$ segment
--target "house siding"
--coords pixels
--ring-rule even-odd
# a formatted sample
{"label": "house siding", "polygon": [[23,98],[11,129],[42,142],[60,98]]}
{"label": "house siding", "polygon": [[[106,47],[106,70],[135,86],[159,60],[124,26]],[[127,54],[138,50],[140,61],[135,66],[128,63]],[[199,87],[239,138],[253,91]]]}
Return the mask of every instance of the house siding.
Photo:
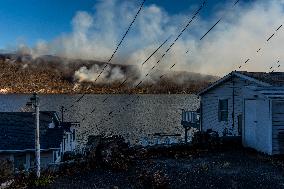
{"label": "house siding", "polygon": [[[244,98],[253,98],[253,94],[252,94],[244,87],[249,86],[259,86],[255,82],[243,79],[243,78],[232,76],[232,77],[218,86],[201,95],[202,115],[202,130],[205,131],[208,129],[211,129],[218,132],[221,137],[226,133],[231,136],[239,136],[238,127],[238,115],[243,115],[243,110]],[[228,99],[228,121],[219,121],[218,116],[218,107],[219,99]],[[243,126],[243,119],[241,124]],[[234,98],[232,97],[234,92]],[[234,105],[232,104],[234,100]]]}
{"label": "house siding", "polygon": [[273,154],[283,154],[284,152],[284,101],[274,100],[272,102],[272,135],[273,141],[272,139]]}
{"label": "house siding", "polygon": [[[256,149],[258,151],[263,152],[267,154],[272,154],[272,132],[271,117],[270,100],[266,98],[259,97],[255,99],[245,99],[246,103],[245,104],[245,108],[244,112],[245,114],[244,119],[248,115],[249,119],[245,120],[248,122],[244,125],[244,131],[245,129],[243,144],[244,146]],[[252,103],[248,103],[249,101],[254,102]]]}
{"label": "house siding", "polygon": [[[35,160],[35,156],[34,152],[17,152],[15,153],[6,153],[0,154],[0,160],[9,160],[13,162],[14,169],[17,171],[18,170],[23,169],[27,170],[34,167]],[[41,152],[41,168],[46,169],[44,168],[48,168],[49,164],[50,164],[54,163],[53,154],[54,151],[52,150],[48,151],[45,151]],[[21,159],[18,158],[21,157]]]}
{"label": "house siding", "polygon": [[53,158],[53,151],[48,151],[50,152],[42,152],[41,155],[41,166],[42,168],[46,168],[50,165],[48,164],[54,163]]}

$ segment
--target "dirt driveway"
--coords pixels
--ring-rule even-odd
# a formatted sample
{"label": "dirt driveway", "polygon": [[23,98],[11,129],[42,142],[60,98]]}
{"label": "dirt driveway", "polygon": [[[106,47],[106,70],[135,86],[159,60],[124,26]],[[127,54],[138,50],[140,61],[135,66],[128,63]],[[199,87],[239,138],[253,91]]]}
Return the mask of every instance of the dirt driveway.
{"label": "dirt driveway", "polygon": [[49,188],[203,188],[243,188],[274,188],[284,188],[284,164],[281,158],[274,158],[242,149],[243,150],[228,150],[221,152],[210,152],[202,153],[198,155],[187,155],[183,157],[160,157],[140,159],[135,160],[133,166],[127,171],[114,171],[103,169],[99,169],[83,174],[78,169],[78,174],[57,179]]}

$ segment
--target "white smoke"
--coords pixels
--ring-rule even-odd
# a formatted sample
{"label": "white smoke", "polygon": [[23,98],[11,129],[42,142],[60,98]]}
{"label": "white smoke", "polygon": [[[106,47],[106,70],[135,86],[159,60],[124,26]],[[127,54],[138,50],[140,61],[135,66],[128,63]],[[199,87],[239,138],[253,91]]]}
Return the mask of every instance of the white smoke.
{"label": "white smoke", "polygon": [[[171,65],[176,64],[173,70],[178,70],[217,75],[223,75],[237,68],[241,63],[250,57],[251,61],[243,69],[250,71],[267,71],[270,66],[279,59],[284,62],[282,48],[284,42],[283,27],[271,40],[267,45],[264,45],[266,40],[283,22],[284,13],[283,8],[284,2],[276,0],[267,1],[261,0],[249,5],[241,2],[233,9],[230,10],[234,0],[221,7],[210,19],[197,18],[164,58],[157,69],[167,71]],[[49,43],[41,42],[32,50],[32,54],[51,53],[71,58],[92,59],[103,61],[107,61],[129,25],[138,9],[139,2],[132,1],[105,0],[97,2],[94,12],[78,11],[72,21],[73,31],[60,37]],[[140,67],[141,75],[147,73],[157,60],[159,60],[166,47],[161,49],[156,55],[151,58],[145,66],[141,67],[142,62],[171,34],[175,37],[192,15],[194,10],[185,14],[171,15],[161,8],[153,4],[144,7],[122,45],[113,59],[112,63],[119,63],[136,65]],[[89,69],[83,67],[76,72],[75,77],[81,81],[93,81],[96,77],[100,68],[97,65]],[[112,71],[109,69],[103,77],[103,80],[109,79],[111,81],[124,77],[122,72],[118,70]],[[201,41],[199,39],[219,18],[226,10],[229,10],[222,21]],[[107,77],[110,72],[115,72],[115,77]],[[261,47],[263,48],[256,57],[256,50]],[[203,15],[207,7],[201,12]],[[188,54],[184,53],[189,50]],[[280,67],[280,71],[284,69]]]}
{"label": "white smoke", "polygon": [[95,64],[89,70],[88,68],[84,66],[79,69],[79,70],[75,72],[75,79],[76,79],[80,82],[95,82],[96,80],[96,83],[101,84],[109,83],[120,82],[125,79],[125,77],[123,71],[118,67],[111,68],[110,66],[107,66],[104,71],[105,72],[102,72],[100,78],[99,75],[102,69],[103,68]]}

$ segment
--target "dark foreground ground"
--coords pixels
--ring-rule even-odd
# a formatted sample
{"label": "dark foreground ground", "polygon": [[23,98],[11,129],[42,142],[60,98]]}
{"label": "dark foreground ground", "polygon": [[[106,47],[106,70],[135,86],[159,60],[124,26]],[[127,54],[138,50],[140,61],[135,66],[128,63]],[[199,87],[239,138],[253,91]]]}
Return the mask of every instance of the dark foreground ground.
{"label": "dark foreground ground", "polygon": [[282,158],[265,156],[249,150],[243,149],[231,149],[216,152],[202,151],[193,154],[189,153],[182,154],[182,153],[167,155],[162,155],[158,157],[149,157],[136,159],[128,170],[124,171],[117,171],[101,168],[83,173],[78,172],[71,176],[65,176],[58,178],[50,185],[45,188],[135,188],[222,188],[284,188],[284,162]]}

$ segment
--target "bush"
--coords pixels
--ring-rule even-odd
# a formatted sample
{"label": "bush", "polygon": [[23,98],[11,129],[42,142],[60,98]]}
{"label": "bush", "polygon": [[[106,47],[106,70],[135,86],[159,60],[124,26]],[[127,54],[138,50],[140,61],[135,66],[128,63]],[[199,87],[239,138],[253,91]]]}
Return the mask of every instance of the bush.
{"label": "bush", "polygon": [[11,188],[38,188],[47,186],[53,182],[55,177],[55,176],[52,172],[46,171],[41,173],[41,177],[39,178],[37,178],[35,172],[29,172],[31,173],[25,172],[23,172],[15,176],[15,180],[10,187]]}
{"label": "bush", "polygon": [[7,160],[1,160],[0,163],[0,183],[2,183],[12,178],[13,176],[13,163],[11,161]]}
{"label": "bush", "polygon": [[81,154],[77,154],[74,152],[65,152],[63,155],[62,161],[64,162],[67,161],[74,160],[78,160],[83,157],[82,156]]}
{"label": "bush", "polygon": [[54,178],[52,177],[54,176],[48,175],[38,178],[34,179],[33,183],[31,183],[32,186],[37,187],[42,187],[47,186],[52,183]]}
{"label": "bush", "polygon": [[164,173],[158,170],[158,171],[153,172],[147,171],[142,171],[138,176],[136,184],[138,188],[158,188],[164,189],[169,188],[169,184],[170,185],[168,176]]}
{"label": "bush", "polygon": [[125,142],[124,138],[120,136],[113,136],[109,137],[97,136],[89,137],[88,144],[87,142],[87,147],[88,151],[86,152],[87,156],[87,160],[89,161],[90,166],[97,166],[99,162],[99,164],[104,167],[117,170],[127,170],[132,160],[131,158],[132,158],[133,153],[130,152],[129,144]]}
{"label": "bush", "polygon": [[205,131],[207,132],[203,132],[199,131],[195,133],[192,140],[192,144],[199,147],[200,148],[204,148],[209,149],[207,148],[212,148],[214,149],[219,148],[220,143],[220,139],[218,133],[214,131],[210,130]]}

